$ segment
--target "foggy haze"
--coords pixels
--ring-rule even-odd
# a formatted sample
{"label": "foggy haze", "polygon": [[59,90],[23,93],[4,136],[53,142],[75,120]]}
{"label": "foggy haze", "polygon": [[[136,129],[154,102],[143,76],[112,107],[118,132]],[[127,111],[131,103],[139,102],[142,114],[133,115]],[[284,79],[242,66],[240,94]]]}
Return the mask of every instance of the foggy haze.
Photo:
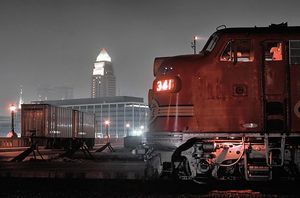
{"label": "foggy haze", "polygon": [[[154,58],[160,56],[169,56],[193,53],[190,42],[195,34],[207,39],[214,31],[216,27],[223,24],[228,27],[267,26],[273,23],[288,22],[289,26],[300,26],[299,1],[285,1],[279,0],[265,1],[255,0],[251,1],[235,0],[226,2],[215,0],[207,1],[193,0],[186,1],[178,0],[153,0],[149,1],[133,0],[33,0],[0,0],[0,65],[1,69],[0,76],[0,115],[9,115],[8,108],[10,103],[17,103],[19,98],[20,85],[23,85],[23,98],[26,103],[37,99],[36,89],[40,86],[49,85],[53,87],[58,86],[68,86],[74,88],[74,98],[81,98],[90,97],[92,68],[101,48],[106,48],[111,57],[117,82],[117,95],[126,95],[147,98],[147,93],[152,84],[153,76],[152,70]],[[205,41],[197,43],[197,51],[201,49]]]}

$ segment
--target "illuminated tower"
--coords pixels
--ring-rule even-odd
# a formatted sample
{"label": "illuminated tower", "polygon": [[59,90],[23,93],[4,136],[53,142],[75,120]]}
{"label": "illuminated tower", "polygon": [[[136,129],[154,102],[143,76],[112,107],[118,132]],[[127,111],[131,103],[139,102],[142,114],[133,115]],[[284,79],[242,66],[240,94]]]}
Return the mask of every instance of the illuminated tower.
{"label": "illuminated tower", "polygon": [[21,105],[24,103],[23,98],[23,87],[24,86],[20,85],[20,92],[19,99],[18,108],[21,109]]}
{"label": "illuminated tower", "polygon": [[94,64],[92,80],[92,84],[91,95],[92,98],[103,97],[107,97],[116,96],[116,80],[114,74],[110,56],[108,54],[105,48],[102,48]]}

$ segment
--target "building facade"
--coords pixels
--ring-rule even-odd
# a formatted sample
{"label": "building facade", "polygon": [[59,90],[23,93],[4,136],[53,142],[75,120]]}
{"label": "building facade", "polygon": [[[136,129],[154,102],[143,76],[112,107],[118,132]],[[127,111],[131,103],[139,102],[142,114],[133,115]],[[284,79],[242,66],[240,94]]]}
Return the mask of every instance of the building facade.
{"label": "building facade", "polygon": [[102,48],[94,64],[93,71],[92,79],[91,92],[91,98],[106,97],[111,97],[116,96],[116,78],[115,78],[112,64],[111,59],[106,50],[106,49]]}
{"label": "building facade", "polygon": [[[114,97],[90,98],[68,100],[46,101],[34,101],[33,103],[51,104],[57,106],[68,107],[82,111],[91,112],[95,113],[96,123],[97,129],[96,133],[96,137],[104,137],[107,131],[112,138],[122,138],[129,135],[133,136],[140,135],[145,131],[147,131],[148,122],[149,114],[149,110],[148,106],[143,103],[143,98],[123,96],[118,96]],[[109,121],[109,125],[105,125],[105,121]]]}
{"label": "building facade", "polygon": [[42,101],[47,100],[58,100],[73,99],[73,88],[69,87],[62,86],[58,87],[54,87],[44,86],[45,87],[41,87],[37,88],[37,94],[38,100]]}

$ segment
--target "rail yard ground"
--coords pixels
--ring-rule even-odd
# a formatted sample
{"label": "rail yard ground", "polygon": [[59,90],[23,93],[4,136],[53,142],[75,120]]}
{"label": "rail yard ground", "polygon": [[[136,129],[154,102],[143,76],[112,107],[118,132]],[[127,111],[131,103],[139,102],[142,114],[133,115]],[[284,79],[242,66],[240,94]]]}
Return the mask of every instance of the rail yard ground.
{"label": "rail yard ground", "polygon": [[299,197],[300,193],[296,183],[240,183],[234,182],[202,184],[201,185],[185,181],[153,180],[107,180],[73,179],[22,179],[12,178],[8,179],[2,178],[0,182],[1,187],[0,196],[2,198],[13,198],[17,197],[19,198],[28,197],[32,198],[49,197],[58,197],[62,198],[67,197],[86,197],[143,197],[152,198],[173,197],[178,197],[182,198],[189,197],[193,198],[200,197],[231,197],[254,197],[258,198],[263,197]]}
{"label": "rail yard ground", "polygon": [[[153,180],[145,177],[144,173],[145,163],[140,157],[131,154],[130,150],[116,147],[113,153],[106,150],[100,153],[95,152],[95,150],[91,151],[94,159],[87,159],[83,152],[77,152],[72,159],[64,158],[52,160],[32,160],[33,156],[31,155],[22,162],[8,162],[26,148],[10,149],[2,149],[0,161],[0,197],[3,198],[7,197],[18,198],[28,197],[32,198],[39,197],[73,197],[145,197],[149,198],[156,197],[259,197],[300,197],[300,190],[296,182],[267,183],[265,182],[234,182],[230,181],[224,182],[211,182],[207,184],[198,184],[192,181]],[[54,158],[65,151],[59,150],[49,150],[42,148],[39,150],[45,159]]]}

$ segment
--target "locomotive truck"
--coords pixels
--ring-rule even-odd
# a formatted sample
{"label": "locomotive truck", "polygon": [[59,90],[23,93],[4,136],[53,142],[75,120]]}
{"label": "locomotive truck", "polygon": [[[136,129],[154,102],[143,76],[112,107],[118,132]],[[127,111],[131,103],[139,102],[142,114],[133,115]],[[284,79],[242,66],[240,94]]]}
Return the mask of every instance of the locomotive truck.
{"label": "locomotive truck", "polygon": [[209,179],[261,181],[281,179],[295,179],[299,178],[300,162],[300,27],[292,27],[285,23],[276,25],[272,24],[268,27],[220,28],[212,34],[199,54],[155,58],[153,69],[154,76],[153,87],[149,91],[148,97],[151,116],[149,131],[146,135],[147,142],[152,149],[147,155],[148,163],[148,174],[188,180],[200,181]]}

